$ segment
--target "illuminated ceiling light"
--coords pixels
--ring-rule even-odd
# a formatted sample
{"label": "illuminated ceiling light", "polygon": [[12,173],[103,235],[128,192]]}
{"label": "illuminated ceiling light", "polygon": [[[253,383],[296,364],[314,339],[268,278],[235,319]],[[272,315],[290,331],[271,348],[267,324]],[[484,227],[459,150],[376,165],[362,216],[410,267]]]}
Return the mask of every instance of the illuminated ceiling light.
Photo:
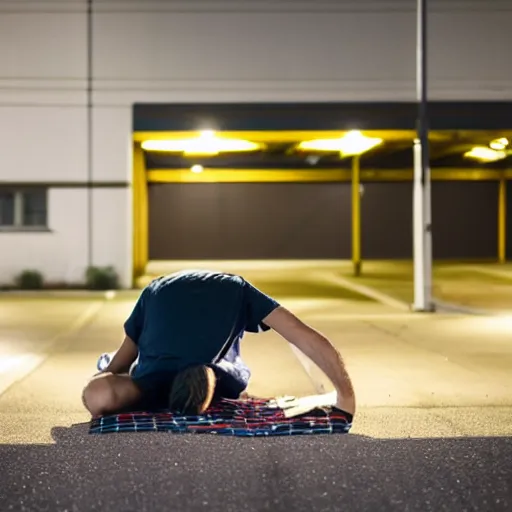
{"label": "illuminated ceiling light", "polygon": [[334,139],[320,139],[301,142],[298,147],[303,150],[338,152],[342,153],[344,156],[357,155],[364,153],[370,150],[383,142],[383,140],[379,138],[374,138],[365,136],[359,131],[353,130],[344,135],[343,137]]}
{"label": "illuminated ceiling light", "polygon": [[509,140],[506,138],[500,138],[494,140],[490,142],[489,146],[494,150],[499,151],[504,150],[509,144]]}
{"label": "illuminated ceiling light", "polygon": [[150,140],[144,141],[141,145],[142,149],[149,151],[156,151],[182,153],[186,156],[201,155],[208,155],[213,156],[223,152],[246,152],[259,150],[261,145],[246,140],[221,138],[216,136],[215,132],[208,130],[200,132],[199,136],[195,138],[179,140]]}
{"label": "illuminated ceiling light", "polygon": [[198,174],[203,172],[204,170],[203,166],[201,165],[195,164],[197,165],[194,165],[190,168],[191,172]]}
{"label": "illuminated ceiling light", "polygon": [[473,148],[469,151],[464,154],[465,157],[472,158],[483,161],[487,162],[491,162],[499,160],[506,158],[507,154],[505,151],[497,151],[493,149],[483,146],[478,146]]}

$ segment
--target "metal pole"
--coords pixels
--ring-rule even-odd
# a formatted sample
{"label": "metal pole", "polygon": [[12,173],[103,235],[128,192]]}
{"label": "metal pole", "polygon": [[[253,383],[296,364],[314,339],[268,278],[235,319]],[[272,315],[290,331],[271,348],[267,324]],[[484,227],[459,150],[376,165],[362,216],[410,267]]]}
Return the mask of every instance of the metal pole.
{"label": "metal pole", "polygon": [[432,284],[432,251],[431,228],[431,201],[429,151],[428,122],[427,77],[427,0],[417,0],[417,108],[417,138],[414,143],[414,190],[413,194],[414,236],[414,297],[413,310],[418,311],[433,311],[431,292]]}
{"label": "metal pole", "polygon": [[506,261],[507,218],[507,184],[504,171],[502,174],[499,181],[498,202],[498,259],[499,263],[505,263]]}
{"label": "metal pole", "polygon": [[87,86],[86,90],[87,134],[87,225],[87,263],[88,267],[93,266],[94,259],[93,242],[93,180],[93,109],[92,100],[93,86],[92,82],[93,64],[93,0],[87,0]]}
{"label": "metal pole", "polygon": [[361,272],[361,203],[360,180],[360,159],[359,155],[355,155],[352,160],[352,257],[354,273],[355,276],[360,276]]}
{"label": "metal pole", "polygon": [[421,311],[425,309],[425,258],[424,235],[424,227],[425,223],[424,214],[422,174],[421,155],[421,144],[420,139],[416,138],[414,142],[414,174],[413,197],[413,249],[414,283],[414,292],[413,309],[417,311]]}

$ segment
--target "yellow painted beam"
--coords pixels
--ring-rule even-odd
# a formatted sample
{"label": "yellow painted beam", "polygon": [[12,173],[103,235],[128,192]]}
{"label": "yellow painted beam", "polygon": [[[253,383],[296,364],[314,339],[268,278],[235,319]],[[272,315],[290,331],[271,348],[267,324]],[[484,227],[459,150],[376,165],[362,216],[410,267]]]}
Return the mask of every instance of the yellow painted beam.
{"label": "yellow painted beam", "polygon": [[[217,169],[207,168],[201,173],[193,173],[188,169],[158,169],[147,171],[147,180],[152,183],[235,183],[258,182],[349,182],[351,178],[351,170],[347,169]],[[441,168],[431,170],[431,179],[435,181],[498,181],[501,176],[500,171],[485,169]],[[413,180],[413,171],[396,169],[361,169],[359,178],[363,182],[408,182]]]}
{"label": "yellow painted beam", "polygon": [[[500,179],[500,171],[490,169],[480,168],[433,168],[431,171],[431,180],[438,181],[496,181]],[[387,169],[378,169],[374,170],[364,169],[361,172],[361,181],[385,181],[389,182],[398,181],[413,181],[413,170]]]}
{"label": "yellow painted beam", "polygon": [[252,170],[234,169],[206,169],[201,173],[194,173],[187,169],[167,170],[161,169],[147,171],[148,181],[152,183],[235,183],[258,182],[329,182],[350,181],[350,170],[278,170],[256,169]]}
{"label": "yellow painted beam", "polygon": [[149,228],[148,223],[148,202],[147,179],[144,155],[140,145],[135,144],[133,150],[133,181],[132,185],[133,197],[133,275],[134,284],[137,278],[144,275],[148,260],[148,256],[149,236],[148,232]]}
{"label": "yellow painted beam", "polygon": [[360,160],[359,156],[354,156],[352,160],[352,258],[354,275],[358,277],[361,273],[361,268],[362,264],[361,259],[361,206],[360,183]]}
{"label": "yellow painted beam", "polygon": [[431,180],[442,181],[492,181],[499,180],[501,175],[500,171],[491,169],[481,168],[433,168],[431,171]]}
{"label": "yellow painted beam", "polygon": [[[216,132],[217,137],[250,139],[255,142],[277,142],[290,143],[312,139],[335,138],[345,134],[350,130],[269,130],[265,131],[243,130],[235,131],[220,131]],[[490,140],[500,137],[512,138],[512,130],[430,130],[429,139],[434,142],[443,142],[457,144],[465,143],[478,145],[487,144]],[[196,137],[200,134],[199,130],[195,131],[139,131],[133,133],[134,142],[142,142],[146,140],[169,140],[188,139]],[[410,141],[412,150],[412,144],[416,134],[416,130],[360,130],[367,136],[381,138],[388,142],[399,141]]]}
{"label": "yellow painted beam", "polygon": [[149,208],[148,183],[145,175],[142,186],[141,184],[140,209],[140,227],[141,231],[140,236],[140,255],[141,257],[140,262],[142,275],[146,274],[146,269],[149,259]]}
{"label": "yellow painted beam", "polygon": [[498,259],[499,263],[505,263],[506,259],[506,235],[507,201],[507,182],[505,177],[505,173],[503,173],[501,179],[499,180],[498,203]]}

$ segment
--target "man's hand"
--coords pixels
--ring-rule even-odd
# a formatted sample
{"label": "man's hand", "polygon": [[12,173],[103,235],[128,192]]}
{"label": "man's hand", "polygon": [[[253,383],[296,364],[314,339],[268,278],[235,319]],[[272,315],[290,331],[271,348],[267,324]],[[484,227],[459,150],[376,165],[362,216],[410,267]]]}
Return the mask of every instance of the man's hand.
{"label": "man's hand", "polygon": [[138,356],[138,348],[134,341],[126,335],[123,343],[117,351],[107,367],[103,371],[96,374],[107,373],[119,374],[128,373],[131,366]]}
{"label": "man's hand", "polygon": [[337,393],[337,407],[350,414],[355,415],[356,406],[354,390],[343,360],[340,354],[328,339],[304,323],[283,307],[278,307],[263,320],[266,325],[274,330],[289,342],[294,345],[317,365],[323,371],[333,384]]}

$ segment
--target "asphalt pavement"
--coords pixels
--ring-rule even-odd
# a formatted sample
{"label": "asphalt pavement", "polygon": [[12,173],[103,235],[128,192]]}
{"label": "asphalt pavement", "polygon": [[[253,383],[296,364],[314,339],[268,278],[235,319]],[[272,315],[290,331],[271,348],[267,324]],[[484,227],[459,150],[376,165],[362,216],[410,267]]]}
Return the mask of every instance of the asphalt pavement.
{"label": "asphalt pavement", "polygon": [[[252,276],[257,285],[270,288],[283,303],[333,340],[347,360],[358,395],[358,409],[351,434],[257,439],[228,438],[209,435],[152,433],[88,435],[88,417],[80,402],[80,390],[92,372],[99,352],[115,349],[122,338],[122,323],[133,305],[136,293],[122,293],[111,299],[98,295],[19,297],[0,295],[0,511],[184,511],[374,511],[512,511],[512,320],[507,317],[481,317],[458,314],[416,315],[342,291],[334,292],[334,286],[311,278],[314,272],[280,271],[275,274],[261,269]],[[292,351],[275,333],[248,335],[243,344],[243,355],[254,371],[250,392],[262,396],[290,394],[304,395],[332,389],[318,369]]]}

